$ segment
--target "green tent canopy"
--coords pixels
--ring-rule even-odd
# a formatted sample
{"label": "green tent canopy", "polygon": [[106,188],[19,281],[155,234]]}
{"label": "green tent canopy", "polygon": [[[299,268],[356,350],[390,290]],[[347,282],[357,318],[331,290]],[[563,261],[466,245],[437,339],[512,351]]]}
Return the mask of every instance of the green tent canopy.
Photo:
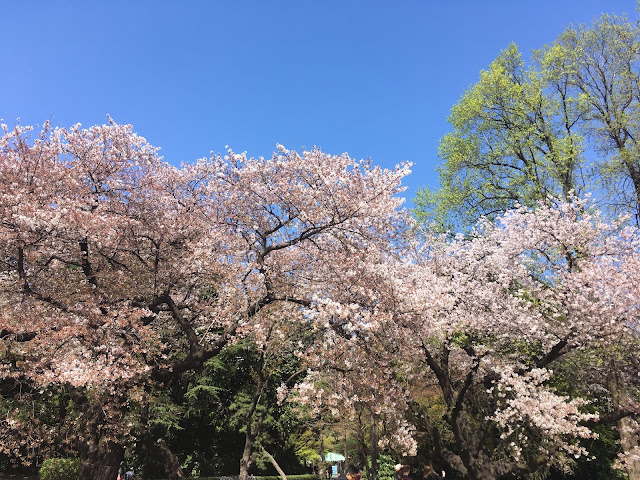
{"label": "green tent canopy", "polygon": [[325,461],[334,462],[340,461],[344,461],[345,457],[342,455],[338,453],[332,452],[330,452],[325,455]]}

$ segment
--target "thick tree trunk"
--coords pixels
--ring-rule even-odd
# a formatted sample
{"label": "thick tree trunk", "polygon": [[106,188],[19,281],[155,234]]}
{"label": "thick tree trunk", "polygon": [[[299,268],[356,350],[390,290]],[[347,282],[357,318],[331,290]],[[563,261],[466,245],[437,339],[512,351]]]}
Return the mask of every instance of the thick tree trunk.
{"label": "thick tree trunk", "polygon": [[251,456],[253,445],[255,442],[255,435],[252,435],[250,430],[248,428],[245,438],[245,443],[242,456],[240,462],[240,470],[238,480],[248,480],[248,470],[251,464]]}
{"label": "thick tree trunk", "polygon": [[245,444],[240,462],[240,470],[238,480],[248,480],[248,470],[252,462],[252,455],[253,447],[257,438],[258,434],[261,430],[262,425],[266,415],[266,407],[265,409],[254,422],[254,415],[252,414],[247,420],[247,424],[245,436]]}
{"label": "thick tree trunk", "polygon": [[180,463],[176,455],[168,447],[163,439],[159,439],[157,442],[157,446],[163,460],[165,475],[167,480],[178,480],[184,478]]}
{"label": "thick tree trunk", "polygon": [[124,447],[121,445],[109,439],[108,435],[104,435],[97,420],[92,420],[85,434],[85,438],[84,442],[80,447],[80,462],[78,480],[112,480],[116,479],[119,466],[124,458]]}
{"label": "thick tree trunk", "polygon": [[463,444],[463,451],[461,457],[463,463],[469,480],[495,480],[500,477],[496,473],[493,467],[492,460],[476,446],[476,438],[472,440],[468,439]]}

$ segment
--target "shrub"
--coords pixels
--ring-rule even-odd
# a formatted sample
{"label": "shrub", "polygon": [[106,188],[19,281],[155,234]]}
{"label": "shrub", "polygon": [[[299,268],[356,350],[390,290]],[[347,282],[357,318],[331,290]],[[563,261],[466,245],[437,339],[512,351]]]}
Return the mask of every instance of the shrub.
{"label": "shrub", "polygon": [[397,462],[393,460],[392,456],[385,454],[381,454],[378,459],[378,480],[392,480],[395,472],[394,466]]}
{"label": "shrub", "polygon": [[75,458],[52,458],[44,461],[39,471],[39,476],[40,480],[77,480],[79,467],[79,459]]}

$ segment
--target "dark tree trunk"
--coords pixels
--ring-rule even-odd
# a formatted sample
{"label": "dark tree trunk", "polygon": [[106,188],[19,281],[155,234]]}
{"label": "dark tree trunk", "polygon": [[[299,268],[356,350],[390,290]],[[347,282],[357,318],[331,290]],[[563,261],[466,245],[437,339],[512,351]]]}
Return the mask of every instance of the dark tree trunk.
{"label": "dark tree trunk", "polygon": [[254,442],[256,437],[248,430],[245,436],[245,443],[242,456],[240,460],[240,470],[238,480],[248,480],[248,470],[251,464],[251,456]]}
{"label": "dark tree trunk", "polygon": [[85,433],[84,442],[79,446],[80,462],[78,480],[112,480],[116,479],[119,466],[124,458],[124,446],[117,443],[112,440],[109,435],[104,435],[103,430],[95,418],[90,423]]}
{"label": "dark tree trunk", "polygon": [[116,419],[120,414],[116,411],[111,410],[111,415],[108,419],[104,406],[114,402],[113,398],[105,399],[101,402],[99,398],[89,400],[84,391],[77,389],[70,389],[68,393],[74,401],[82,410],[85,421],[81,426],[82,433],[78,440],[78,451],[80,460],[78,480],[113,480],[117,478],[119,466],[124,459],[125,449],[118,434],[119,430],[115,425]]}
{"label": "dark tree trunk", "polygon": [[177,457],[169,448],[163,439],[159,439],[157,442],[157,447],[163,462],[165,475],[167,480],[179,480],[184,478],[180,463]]}
{"label": "dark tree trunk", "polygon": [[246,429],[244,450],[240,462],[240,470],[238,480],[248,480],[248,471],[251,465],[253,448],[258,435],[261,430],[267,412],[265,407],[265,410],[259,414],[257,419],[254,420],[255,414],[255,408],[252,412],[252,415],[247,420],[247,425]]}

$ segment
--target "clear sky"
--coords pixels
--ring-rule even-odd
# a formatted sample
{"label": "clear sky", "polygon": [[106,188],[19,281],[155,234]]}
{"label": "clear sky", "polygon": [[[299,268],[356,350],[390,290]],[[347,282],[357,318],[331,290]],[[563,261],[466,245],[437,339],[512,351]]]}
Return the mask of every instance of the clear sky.
{"label": "clear sky", "polygon": [[295,151],[316,146],[331,154],[347,152],[354,158],[371,158],[374,163],[388,168],[403,160],[414,162],[406,196],[410,200],[420,186],[437,187],[437,141],[450,129],[446,119],[452,106],[507,44],[514,41],[525,54],[553,41],[568,24],[589,23],[603,12],[637,16],[635,0],[312,0],[219,0],[75,0],[0,0],[0,118],[8,124],[36,125],[48,119],[58,126],[103,124],[109,114],[119,123],[131,123],[135,131],[160,149],[166,161],[176,164],[225,151],[225,145],[253,156],[270,156],[278,142]]}

